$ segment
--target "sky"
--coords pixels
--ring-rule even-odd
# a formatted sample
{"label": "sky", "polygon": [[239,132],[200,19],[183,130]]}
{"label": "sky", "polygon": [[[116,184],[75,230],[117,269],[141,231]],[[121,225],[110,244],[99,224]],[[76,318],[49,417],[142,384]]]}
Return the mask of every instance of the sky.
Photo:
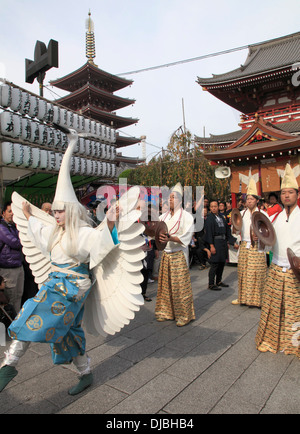
{"label": "sky", "polygon": [[[93,18],[96,49],[95,62],[99,68],[112,74],[119,75],[132,71],[188,59],[260,42],[294,33],[299,31],[300,0],[252,0],[244,3],[239,0],[150,0],[91,0],[84,2],[77,0],[54,0],[47,2],[36,0],[0,0],[0,15],[1,19],[0,34],[0,76],[22,87],[38,94],[38,83],[25,84],[25,58],[33,60],[36,40],[40,40],[47,45],[51,38],[59,42],[59,67],[48,70],[44,83],[49,89],[45,90],[44,96],[51,100],[64,96],[65,92],[49,85],[50,81],[64,76],[82,66],[88,60],[85,56],[85,23],[90,9]],[[249,50],[245,49],[233,53],[154,70],[121,76],[134,81],[131,86],[115,93],[119,96],[136,100],[135,104],[117,111],[120,116],[138,118],[138,124],[121,129],[120,134],[137,137],[146,136],[146,153],[148,161],[168,145],[172,133],[185,123],[193,135],[199,136],[228,133],[239,129],[240,113],[203,90],[196,82],[198,76],[204,78],[230,71],[244,64]],[[142,158],[142,145],[135,145],[118,149],[126,156]]]}

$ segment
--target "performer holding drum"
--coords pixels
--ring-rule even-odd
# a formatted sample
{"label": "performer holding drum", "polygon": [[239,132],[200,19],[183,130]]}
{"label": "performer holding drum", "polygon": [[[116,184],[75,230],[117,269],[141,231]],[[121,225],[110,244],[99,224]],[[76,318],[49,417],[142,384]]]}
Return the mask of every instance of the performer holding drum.
{"label": "performer holding drum", "polygon": [[299,196],[297,180],[289,164],[287,164],[281,186],[281,201],[284,206],[284,210],[278,214],[276,218],[273,222],[276,236],[276,240],[272,249],[273,253],[273,257],[264,289],[260,321],[256,337],[256,345],[258,350],[262,352],[269,351],[273,353],[281,351],[287,354],[296,354],[300,359],[300,344],[297,331],[300,325],[300,290],[299,273],[297,278],[291,266],[288,256],[289,248],[293,251],[296,257],[300,257],[300,210],[297,204]]}
{"label": "performer holding drum", "polygon": [[[259,198],[255,180],[251,177],[247,189],[246,210],[242,211],[240,216],[241,230],[241,242],[238,260],[238,299],[232,301],[232,305],[244,305],[260,307],[263,287],[266,279],[267,269],[266,256],[265,258],[264,248],[253,231],[252,224],[252,217],[253,213],[258,211],[258,207],[257,206]],[[259,212],[263,213],[267,218],[267,214],[263,211]]]}

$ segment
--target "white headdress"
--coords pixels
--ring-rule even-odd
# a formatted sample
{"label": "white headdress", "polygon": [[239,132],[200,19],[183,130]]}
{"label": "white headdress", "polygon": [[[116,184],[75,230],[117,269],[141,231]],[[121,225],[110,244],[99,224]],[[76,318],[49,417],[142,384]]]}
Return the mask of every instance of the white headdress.
{"label": "white headdress", "polygon": [[178,183],[171,189],[171,193],[176,192],[180,194],[182,197],[183,195],[183,189],[181,183]]}
{"label": "white headdress", "polygon": [[71,180],[70,172],[70,168],[72,155],[78,139],[78,133],[74,130],[69,130],[68,134],[70,142],[66,151],[63,157],[61,165],[58,176],[56,190],[54,199],[52,205],[52,210],[65,210],[65,204],[79,204],[78,200],[75,193]]}

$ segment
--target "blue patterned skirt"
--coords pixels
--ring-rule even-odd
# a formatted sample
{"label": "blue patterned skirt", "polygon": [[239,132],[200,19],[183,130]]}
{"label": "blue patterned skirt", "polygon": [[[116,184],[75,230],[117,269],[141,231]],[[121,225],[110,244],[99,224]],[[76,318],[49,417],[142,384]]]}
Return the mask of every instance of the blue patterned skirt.
{"label": "blue patterned skirt", "polygon": [[[79,288],[76,281],[82,278],[71,274],[56,271],[49,274],[49,278],[42,286],[36,295],[32,298],[26,301],[17,317],[12,323],[8,330],[9,334],[12,339],[17,339],[21,341],[34,342],[50,343],[53,362],[57,364],[70,363],[74,357],[85,353],[85,346],[86,342],[84,332],[81,325],[84,309],[84,303],[90,291],[90,287],[83,295],[78,297]],[[89,276],[88,265],[82,264],[72,268],[70,270]],[[69,264],[62,265],[54,264],[60,268],[64,268],[69,266]]]}

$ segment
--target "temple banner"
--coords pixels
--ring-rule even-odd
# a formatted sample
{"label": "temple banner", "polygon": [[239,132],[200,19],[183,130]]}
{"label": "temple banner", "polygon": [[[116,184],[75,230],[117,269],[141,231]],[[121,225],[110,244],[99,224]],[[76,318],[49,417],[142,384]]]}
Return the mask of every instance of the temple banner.
{"label": "temple banner", "polygon": [[251,176],[255,179],[257,187],[258,192],[260,192],[259,173],[259,165],[252,165],[251,167],[245,166],[231,167],[231,193],[246,193],[248,184]]}
{"label": "temple banner", "polygon": [[286,163],[289,162],[292,168],[293,169],[299,185],[300,185],[300,169],[298,156],[292,156],[289,161],[283,160],[278,161],[267,164],[261,164],[261,172],[262,192],[280,191],[281,179],[283,175]]}

